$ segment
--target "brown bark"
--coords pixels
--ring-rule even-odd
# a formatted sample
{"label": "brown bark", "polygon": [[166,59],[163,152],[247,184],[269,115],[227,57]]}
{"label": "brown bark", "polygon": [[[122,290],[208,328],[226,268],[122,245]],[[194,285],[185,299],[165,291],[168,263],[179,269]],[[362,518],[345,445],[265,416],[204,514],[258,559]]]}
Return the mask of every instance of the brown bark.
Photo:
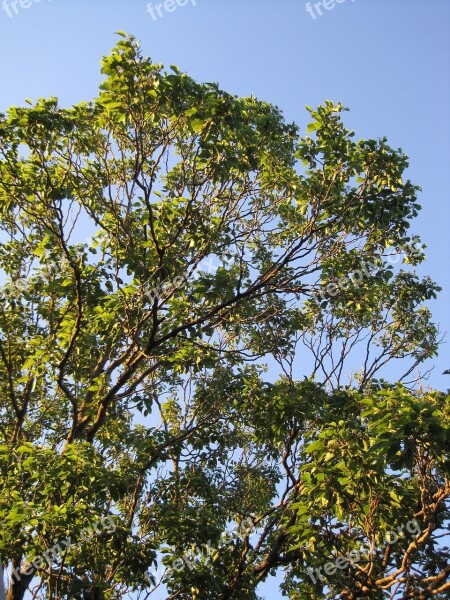
{"label": "brown bark", "polygon": [[26,591],[36,571],[34,567],[26,562],[20,570],[20,561],[16,560],[13,560],[12,565],[12,572],[10,578],[8,589],[6,593],[6,600],[23,600]]}

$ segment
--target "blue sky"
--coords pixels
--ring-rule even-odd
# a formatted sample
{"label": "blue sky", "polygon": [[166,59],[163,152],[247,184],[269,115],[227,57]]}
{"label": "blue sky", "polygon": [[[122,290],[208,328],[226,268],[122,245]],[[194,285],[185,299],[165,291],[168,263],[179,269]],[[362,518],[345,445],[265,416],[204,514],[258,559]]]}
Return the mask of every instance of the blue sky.
{"label": "blue sky", "polygon": [[[420,268],[444,288],[437,302],[432,303],[433,314],[443,331],[450,331],[450,277],[449,204],[450,176],[450,78],[450,0],[343,0],[330,10],[321,8],[322,16],[313,8],[310,15],[303,0],[190,0],[172,12],[162,11],[163,16],[153,19],[142,0],[19,0],[15,11],[11,0],[0,0],[7,3],[0,11],[0,111],[14,104],[23,104],[25,98],[54,95],[65,105],[95,97],[100,79],[99,60],[116,42],[115,30],[125,30],[141,40],[144,53],[165,65],[176,64],[198,80],[218,82],[227,91],[241,95],[253,94],[279,106],[289,121],[295,120],[304,130],[308,119],[305,104],[316,106],[325,99],[340,100],[352,110],[345,115],[347,125],[360,137],[387,137],[392,147],[402,147],[410,157],[409,177],[424,188],[419,200],[424,209],[412,228],[427,243],[427,263]],[[429,383],[436,387],[447,387],[450,378],[441,375],[450,365],[448,349],[444,344]]]}
{"label": "blue sky", "polygon": [[[174,63],[198,80],[218,82],[224,90],[241,95],[254,95],[278,105],[289,121],[296,120],[304,132],[308,117],[305,105],[315,106],[325,99],[341,101],[352,110],[344,117],[358,137],[387,137],[392,147],[401,147],[410,157],[409,177],[424,189],[419,198],[423,209],[411,230],[421,235],[427,246],[427,263],[421,269],[445,288],[431,308],[443,331],[450,331],[450,238],[449,234],[450,146],[450,0],[342,0],[329,10],[321,6],[322,17],[313,7],[314,18],[307,12],[304,0],[189,0],[186,4],[153,19],[142,0],[19,0],[15,12],[11,0],[0,0],[0,111],[14,104],[23,104],[25,98],[55,95],[66,105],[95,97],[100,79],[99,60],[116,42],[115,30],[124,30],[135,35],[141,42],[144,53],[167,66]],[[448,387],[450,378],[440,374],[450,366],[448,344],[443,346],[429,383],[436,387]],[[334,0],[322,0],[330,7]]]}

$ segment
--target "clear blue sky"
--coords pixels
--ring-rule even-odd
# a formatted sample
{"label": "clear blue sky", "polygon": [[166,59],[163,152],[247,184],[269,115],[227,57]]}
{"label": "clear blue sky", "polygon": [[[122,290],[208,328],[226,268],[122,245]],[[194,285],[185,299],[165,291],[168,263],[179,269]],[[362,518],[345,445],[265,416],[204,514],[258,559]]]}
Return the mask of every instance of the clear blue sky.
{"label": "clear blue sky", "polygon": [[[423,269],[444,288],[439,300],[432,304],[433,313],[444,331],[450,332],[450,202],[450,0],[343,0],[330,10],[321,7],[322,16],[313,8],[314,19],[307,11],[304,0],[190,0],[182,6],[153,19],[142,0],[20,0],[15,11],[10,0],[7,9],[0,7],[0,111],[29,97],[57,95],[64,106],[96,96],[100,79],[99,60],[116,42],[115,30],[125,30],[140,39],[144,53],[166,65],[175,64],[198,80],[216,81],[227,91],[241,95],[254,95],[280,106],[289,121],[295,120],[304,129],[307,122],[306,104],[314,106],[326,99],[339,100],[352,109],[346,116],[347,124],[361,137],[387,137],[393,147],[402,147],[410,157],[409,177],[424,189],[419,199],[423,209],[413,228],[427,244],[427,262]],[[450,367],[448,344],[443,346],[429,383],[436,387],[448,387],[450,377],[441,376],[442,371]],[[329,7],[334,0],[323,0]]]}

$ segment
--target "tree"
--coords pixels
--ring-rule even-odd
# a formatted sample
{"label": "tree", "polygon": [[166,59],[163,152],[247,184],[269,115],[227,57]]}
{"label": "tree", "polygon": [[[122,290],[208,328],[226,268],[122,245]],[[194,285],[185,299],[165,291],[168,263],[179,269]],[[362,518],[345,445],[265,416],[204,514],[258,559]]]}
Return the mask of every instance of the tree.
{"label": "tree", "polygon": [[[305,469],[312,459],[307,443],[323,429],[325,415],[335,415],[337,398],[352,420],[343,424],[342,435],[380,444],[375,458],[380,490],[388,485],[392,453],[385,457],[386,444],[364,425],[358,406],[382,393],[368,392],[380,370],[391,359],[406,361],[404,379],[437,350],[438,333],[424,304],[439,290],[429,278],[419,278],[413,268],[424,259],[418,237],[407,235],[411,219],[418,213],[417,187],[402,177],[408,162],[401,150],[392,150],[385,139],[356,141],[341,121],[342,106],[329,101],[311,112],[313,120],[305,137],[269,103],[228,95],[215,84],[198,84],[175,67],[169,73],[142,56],[135,39],[120,33],[122,39],[101,65],[105,78],[96,100],[63,109],[54,97],[10,109],[0,120],[0,262],[3,274],[0,304],[0,466],[2,478],[0,552],[11,569],[7,600],[23,598],[27,586],[35,586],[35,598],[119,598],[156,584],[148,571],[158,569],[170,598],[256,598],[256,585],[282,564],[290,568],[286,589],[292,598],[311,597],[295,589],[302,565],[298,524],[304,522],[319,487],[300,499]],[[409,515],[418,481],[409,457],[411,491],[397,512],[394,497],[379,522],[377,536],[383,533],[387,516]],[[360,372],[344,386],[345,368],[360,343],[366,344]],[[281,376],[275,384],[265,381],[265,362],[278,363]],[[324,537],[308,564],[316,565],[329,548]],[[211,555],[198,561],[187,557],[202,543]],[[351,546],[351,523],[340,537],[342,548]],[[422,401],[404,388],[397,388],[414,406]],[[341,518],[340,513],[331,514],[325,497],[322,519]],[[422,568],[424,586],[427,573],[439,569],[436,561]],[[370,580],[355,576],[354,586],[379,585]],[[313,363],[294,379],[300,360]],[[238,532],[226,542],[221,536],[227,528]],[[411,266],[394,269],[392,256]],[[435,394],[436,410],[444,410],[444,399]],[[384,418],[394,410],[386,404]]]}
{"label": "tree", "polygon": [[[264,541],[268,548],[277,547],[277,552],[271,556],[267,550],[268,561],[258,567],[258,574],[277,565],[288,565],[283,589],[291,599],[341,598],[345,599],[370,598],[448,598],[450,589],[449,544],[450,448],[449,425],[449,396],[440,392],[412,393],[402,386],[373,383],[364,393],[351,390],[320,394],[309,382],[297,384],[290,381],[283,384],[291,389],[291,436],[279,439],[284,446],[286,479],[292,482],[277,526],[267,532]],[[288,393],[281,383],[273,393],[271,406],[284,407]],[[299,400],[309,396],[310,402],[303,405],[303,414],[298,413]]]}

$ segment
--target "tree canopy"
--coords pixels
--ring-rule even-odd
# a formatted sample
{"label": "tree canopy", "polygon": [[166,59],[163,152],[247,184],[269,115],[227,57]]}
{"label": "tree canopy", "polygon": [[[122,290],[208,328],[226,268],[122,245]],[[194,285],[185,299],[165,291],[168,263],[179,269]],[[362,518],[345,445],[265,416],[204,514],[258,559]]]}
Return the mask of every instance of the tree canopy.
{"label": "tree canopy", "polygon": [[[121,33],[121,39],[102,63],[103,82],[96,99],[63,109],[55,97],[12,108],[0,116],[0,318],[0,553],[9,573],[8,600],[21,600],[30,586],[36,598],[115,599],[167,593],[167,599],[257,599],[257,585],[277,572],[285,572],[281,592],[293,600],[324,598],[449,598],[450,576],[448,553],[439,540],[448,527],[449,467],[449,402],[446,394],[414,386],[415,368],[437,353],[439,334],[426,304],[440,288],[414,270],[425,259],[419,237],[409,233],[410,221],[418,214],[417,187],[406,178],[407,156],[381,140],[357,140],[342,122],[343,106],[329,101],[310,111],[312,121],[303,137],[295,124],[287,124],[278,108],[260,100],[229,95],[213,83],[199,84],[175,67],[168,72],[141,54],[137,40]],[[395,384],[385,382],[383,367],[396,360],[403,369]]]}

